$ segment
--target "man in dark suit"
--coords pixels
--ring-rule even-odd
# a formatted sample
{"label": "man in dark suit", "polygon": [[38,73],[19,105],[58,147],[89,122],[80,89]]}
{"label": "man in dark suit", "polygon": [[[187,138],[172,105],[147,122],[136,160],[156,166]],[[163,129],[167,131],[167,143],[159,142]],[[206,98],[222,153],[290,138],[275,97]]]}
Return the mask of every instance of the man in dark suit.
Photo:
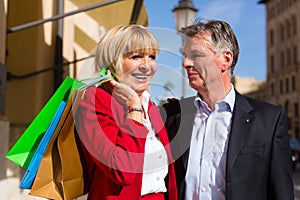
{"label": "man in dark suit", "polygon": [[180,199],[193,200],[294,200],[292,173],[292,163],[286,117],[282,109],[276,106],[241,95],[234,88],[231,82],[232,74],[238,59],[239,51],[238,43],[235,35],[229,24],[223,21],[208,20],[204,23],[200,20],[193,25],[183,28],[181,32],[186,35],[183,51],[184,59],[182,65],[186,70],[190,86],[197,91],[197,96],[179,100],[175,100],[162,106],[161,111],[171,142],[171,146],[175,164],[178,188]]}

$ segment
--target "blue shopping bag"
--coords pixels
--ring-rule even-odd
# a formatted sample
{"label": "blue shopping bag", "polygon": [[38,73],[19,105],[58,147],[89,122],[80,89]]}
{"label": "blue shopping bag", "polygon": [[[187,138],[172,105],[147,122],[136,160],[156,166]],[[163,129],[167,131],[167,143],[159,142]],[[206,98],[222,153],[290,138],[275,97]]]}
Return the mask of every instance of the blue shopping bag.
{"label": "blue shopping bag", "polygon": [[43,137],[37,148],[36,152],[35,152],[29,165],[27,169],[19,186],[19,188],[24,189],[30,189],[36,176],[39,167],[43,156],[45,151],[54,132],[56,128],[61,117],[65,107],[66,107],[66,102],[62,101],[59,106],[52,120]]}

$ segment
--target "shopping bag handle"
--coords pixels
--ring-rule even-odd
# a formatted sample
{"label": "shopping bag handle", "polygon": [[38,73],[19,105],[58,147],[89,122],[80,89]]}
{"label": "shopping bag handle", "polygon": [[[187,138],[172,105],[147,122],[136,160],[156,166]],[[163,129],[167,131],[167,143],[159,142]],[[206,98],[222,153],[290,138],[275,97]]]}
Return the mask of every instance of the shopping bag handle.
{"label": "shopping bag handle", "polygon": [[110,75],[105,75],[98,78],[84,85],[77,89],[79,90],[83,90],[91,86],[96,84],[97,83],[106,79],[109,79],[113,77],[109,74]]}

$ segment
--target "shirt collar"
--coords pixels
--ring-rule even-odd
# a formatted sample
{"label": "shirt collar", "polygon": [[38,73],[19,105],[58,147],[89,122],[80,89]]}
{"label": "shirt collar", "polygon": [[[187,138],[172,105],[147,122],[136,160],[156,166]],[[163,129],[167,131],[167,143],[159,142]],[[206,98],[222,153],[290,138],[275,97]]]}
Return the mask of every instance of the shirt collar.
{"label": "shirt collar", "polygon": [[218,105],[226,103],[229,106],[227,106],[228,111],[233,112],[234,105],[235,101],[235,91],[233,86],[231,83],[231,88],[229,92],[222,101],[216,103],[216,104],[220,104]]}
{"label": "shirt collar", "polygon": [[[235,100],[235,91],[233,86],[231,83],[231,88],[229,92],[225,97],[224,99],[216,103],[216,107],[224,108],[228,111],[233,112]],[[211,113],[211,109],[208,106],[206,102],[202,101],[202,100],[198,93],[194,101],[194,104],[199,111],[199,112],[203,112],[207,114],[209,114]],[[225,105],[226,107],[223,106]]]}
{"label": "shirt collar", "polygon": [[150,94],[146,89],[142,94],[142,105],[146,113],[147,111],[148,113],[148,106],[150,99]]}
{"label": "shirt collar", "polygon": [[212,111],[211,110],[208,106],[206,102],[202,101],[201,97],[200,97],[198,93],[194,101],[194,104],[197,109],[199,113],[204,113],[208,116]]}

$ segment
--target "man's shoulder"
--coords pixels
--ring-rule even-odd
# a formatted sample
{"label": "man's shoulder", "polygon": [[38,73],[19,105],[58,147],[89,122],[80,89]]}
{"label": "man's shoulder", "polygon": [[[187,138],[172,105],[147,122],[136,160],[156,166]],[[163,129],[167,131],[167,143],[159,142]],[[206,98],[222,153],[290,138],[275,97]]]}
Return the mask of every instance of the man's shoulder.
{"label": "man's shoulder", "polygon": [[192,97],[189,97],[181,99],[174,99],[168,100],[170,101],[159,106],[160,108],[166,110],[168,112],[176,113],[181,112],[186,109],[188,109],[192,107],[194,107],[194,103],[195,96],[190,96]]}
{"label": "man's shoulder", "polygon": [[237,102],[238,103],[242,102],[238,100],[239,99],[244,98],[254,109],[259,110],[266,111],[264,110],[272,111],[272,110],[276,112],[283,110],[279,106],[266,101],[250,97],[245,95],[239,94],[237,94],[237,100],[236,98]]}

